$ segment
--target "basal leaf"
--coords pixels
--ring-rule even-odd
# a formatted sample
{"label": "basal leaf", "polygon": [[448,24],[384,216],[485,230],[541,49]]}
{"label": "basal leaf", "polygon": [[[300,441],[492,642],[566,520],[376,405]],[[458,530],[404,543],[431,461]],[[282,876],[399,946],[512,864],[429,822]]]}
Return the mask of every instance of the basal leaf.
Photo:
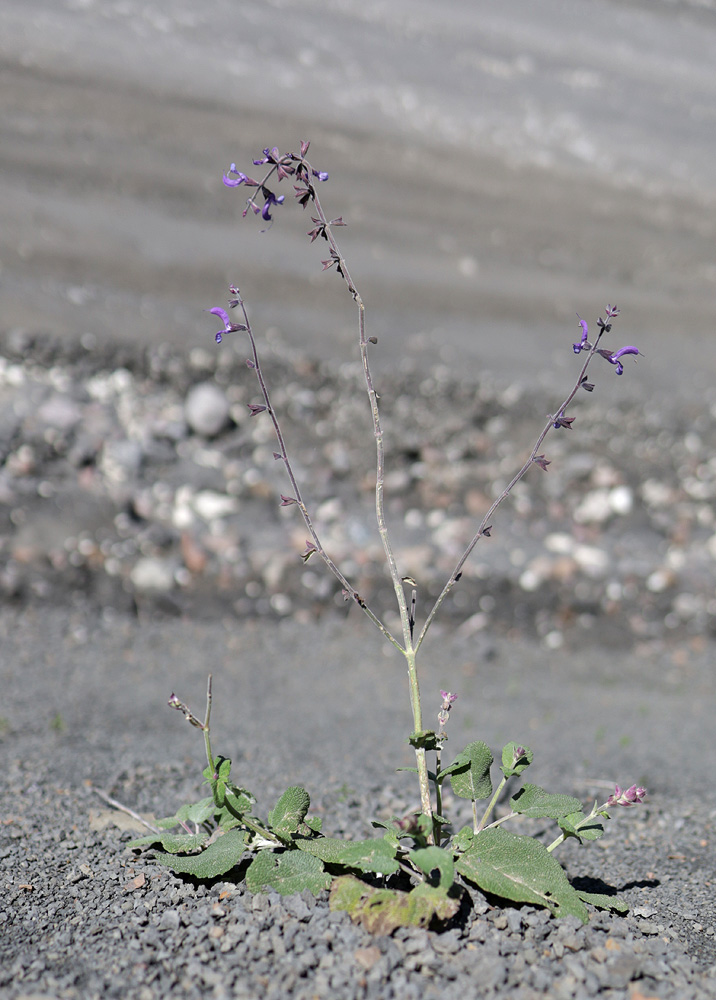
{"label": "basal leaf", "polygon": [[436,846],[412,850],[409,855],[410,859],[424,874],[429,876],[436,868],[439,873],[439,886],[446,891],[453,885],[455,872],[452,853]]}
{"label": "basal leaf", "polygon": [[576,812],[581,812],[581,804],[579,800],[573,797],[561,794],[550,794],[538,786],[526,783],[511,800],[510,804],[514,812],[533,818],[551,818],[556,820]]}
{"label": "basal leaf", "polygon": [[264,850],[259,853],[248,868],[246,875],[246,883],[249,890],[255,893],[267,888],[276,890],[283,895],[291,895],[306,888],[315,895],[330,887],[332,878],[324,869],[323,863],[320,859],[302,851],[288,851],[280,853]]}
{"label": "basal leaf", "polygon": [[243,853],[247,835],[245,831],[232,830],[219,837],[199,854],[187,856],[177,856],[167,853],[155,852],[156,860],[178,873],[191,875],[198,878],[209,879],[225,874],[238,863]]}
{"label": "basal leaf", "polygon": [[476,741],[468,745],[457,757],[447,769],[450,773],[451,786],[454,793],[458,797],[475,800],[487,798],[492,794],[492,784],[489,771],[493,761],[492,753],[485,743],[481,741]]}
{"label": "basal leaf", "polygon": [[503,747],[501,759],[502,759],[501,769],[505,777],[507,778],[521,774],[533,761],[533,753],[530,748],[523,745],[519,745],[513,741]]}
{"label": "basal leaf", "polygon": [[607,894],[586,892],[581,890],[575,890],[582,901],[599,909],[608,910],[622,914],[628,913],[629,907],[627,903],[619,897]]}
{"label": "basal leaf", "polygon": [[268,817],[271,828],[279,836],[286,837],[297,831],[304,819],[310,805],[310,796],[301,786],[291,786],[283,794],[274,808],[270,812]]}
{"label": "basal leaf", "polygon": [[301,850],[316,857],[329,864],[337,864],[365,872],[372,872],[382,874],[391,874],[399,870],[399,865],[395,857],[396,845],[383,838],[351,842],[333,838],[322,837],[314,840],[298,840],[294,843]]}
{"label": "basal leaf", "polygon": [[547,907],[557,916],[574,915],[584,922],[588,921],[588,912],[577,892],[569,882],[564,871],[545,846],[533,838],[508,832],[500,828],[488,828],[475,836],[471,846],[457,861],[456,868],[459,873],[490,894],[517,902],[524,902]]}
{"label": "basal leaf", "polygon": [[389,935],[398,928],[404,926],[414,926],[427,927],[434,918],[444,921],[455,915],[460,905],[459,896],[450,894],[446,890],[423,883],[410,892],[372,887],[349,875],[334,880],[331,890],[330,910],[346,910],[354,922],[362,924],[371,934]]}

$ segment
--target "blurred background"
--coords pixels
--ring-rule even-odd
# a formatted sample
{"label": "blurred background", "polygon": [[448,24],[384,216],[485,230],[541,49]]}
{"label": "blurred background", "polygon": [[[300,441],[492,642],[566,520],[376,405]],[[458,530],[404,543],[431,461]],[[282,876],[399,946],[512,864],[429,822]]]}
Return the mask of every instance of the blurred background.
{"label": "blurred background", "polygon": [[346,218],[345,247],[370,307],[371,328],[392,357],[430,345],[449,362],[510,377],[548,365],[575,329],[575,310],[594,318],[609,300],[622,307],[625,343],[638,343],[650,361],[639,382],[673,386],[675,373],[711,384],[714,358],[716,143],[716,12],[712,0],[540,0],[428,2],[424,0],[218,0],[160,3],[119,0],[4,0],[0,14],[2,149],[1,155],[0,318],[2,328],[103,340],[166,341],[180,352],[211,337],[202,309],[224,298],[228,281],[239,283],[259,325],[272,325],[310,352],[335,347],[353,319],[341,287],[313,263],[294,215],[259,238],[260,219],[240,223],[244,192],[223,189],[220,175],[233,161],[244,170],[267,144],[288,150],[310,137],[315,164],[332,175],[323,193],[328,212]]}
{"label": "blurred background", "polygon": [[[310,138],[312,163],[331,176],[320,192],[329,217],[343,215],[341,242],[368,309],[369,332],[379,340],[375,375],[401,399],[419,387],[424,413],[395,455],[396,532],[410,573],[431,575],[438,551],[448,573],[477,513],[531,440],[574,371],[578,312],[592,324],[609,301],[623,310],[608,347],[636,344],[644,356],[619,379],[602,364],[596,413],[612,429],[586,437],[563,474],[517,504],[523,524],[475,570],[475,593],[454,609],[481,629],[494,610],[494,574],[524,600],[552,580],[557,595],[542,632],[560,639],[559,615],[586,620],[632,603],[643,636],[666,618],[701,635],[713,621],[715,475],[709,436],[716,420],[714,309],[716,305],[716,5],[710,0],[512,0],[502,5],[483,0],[249,0],[157,3],[126,0],[5,0],[0,9],[0,207],[0,334],[5,353],[0,400],[3,459],[3,588],[14,599],[95,592],[104,607],[152,594],[185,595],[202,580],[223,586],[234,612],[288,614],[297,606],[287,591],[308,588],[319,603],[327,596],[311,576],[285,584],[286,567],[275,553],[277,524],[300,552],[306,532],[285,526],[272,505],[281,484],[266,464],[270,440],[244,417],[254,390],[237,388],[235,371],[216,372],[215,320],[202,310],[224,303],[230,281],[240,286],[259,337],[288,370],[280,376],[296,422],[319,430],[300,459],[315,488],[320,520],[339,551],[367,543],[350,510],[356,488],[339,484],[360,454],[339,433],[332,404],[354,386],[345,363],[356,358],[353,306],[333,272],[321,273],[322,248],[305,240],[311,221],[287,199],[268,228],[254,216],[241,220],[245,191],[225,189],[220,176],[234,162],[245,171],[266,145],[291,150]],[[460,397],[463,426],[484,429],[484,439],[449,452],[439,404]],[[189,389],[219,380],[217,426],[186,414]],[[503,450],[479,472],[454,472],[495,445]],[[446,490],[420,493],[415,484],[431,474]],[[222,357],[240,359],[245,345],[231,343]],[[299,357],[336,368],[300,369]],[[553,553],[534,568],[547,536]],[[370,487],[358,488],[370,517]],[[585,584],[574,608],[574,579]]]}

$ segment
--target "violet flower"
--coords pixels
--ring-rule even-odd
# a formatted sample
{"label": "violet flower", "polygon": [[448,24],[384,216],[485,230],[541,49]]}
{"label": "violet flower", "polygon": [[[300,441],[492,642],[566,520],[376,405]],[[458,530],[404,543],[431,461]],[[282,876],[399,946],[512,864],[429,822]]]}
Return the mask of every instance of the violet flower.
{"label": "violet flower", "polygon": [[[235,163],[232,163],[228,171],[223,176],[223,182],[226,187],[237,187],[243,184],[250,186],[258,186],[258,182],[249,177],[242,172],[237,170]],[[231,177],[232,173],[236,177]]]}
{"label": "violet flower", "polygon": [[581,319],[577,313],[577,315],[582,331],[582,338],[580,342],[573,344],[573,349],[575,354],[579,354],[582,350],[591,350],[591,345],[588,340],[588,326],[587,322]]}
{"label": "violet flower", "polygon": [[207,311],[218,316],[224,321],[224,329],[216,333],[215,338],[217,344],[221,343],[223,339],[223,335],[228,332],[233,332],[233,326],[227,313],[222,307],[213,307]]}
{"label": "violet flower", "polygon": [[614,793],[607,799],[606,806],[612,806],[619,805],[629,807],[642,802],[647,792],[645,788],[634,785],[624,791],[616,784]]}
{"label": "violet flower", "polygon": [[631,346],[626,346],[606,357],[607,361],[616,366],[616,374],[621,375],[624,369],[620,359],[623,355],[639,355],[640,353],[637,347]]}
{"label": "violet flower", "polygon": [[271,221],[272,217],[270,214],[270,210],[273,205],[280,205],[284,202],[285,196],[283,195],[277,197],[270,191],[264,189],[265,202],[261,212],[262,218],[266,221]]}

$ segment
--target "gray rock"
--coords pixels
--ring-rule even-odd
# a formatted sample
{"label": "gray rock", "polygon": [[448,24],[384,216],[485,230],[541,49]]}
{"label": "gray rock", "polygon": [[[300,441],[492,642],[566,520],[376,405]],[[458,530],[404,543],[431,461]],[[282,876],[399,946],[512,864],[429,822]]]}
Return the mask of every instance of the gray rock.
{"label": "gray rock", "polygon": [[187,395],[184,408],[186,422],[194,433],[207,437],[212,437],[219,433],[228,423],[230,405],[223,391],[213,381],[194,385]]}

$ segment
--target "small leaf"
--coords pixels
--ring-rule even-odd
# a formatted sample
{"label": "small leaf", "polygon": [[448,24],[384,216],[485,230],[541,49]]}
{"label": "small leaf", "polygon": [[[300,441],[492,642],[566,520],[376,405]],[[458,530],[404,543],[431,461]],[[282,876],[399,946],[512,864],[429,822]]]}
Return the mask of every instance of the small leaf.
{"label": "small leaf", "polygon": [[416,749],[423,749],[427,751],[433,751],[439,748],[439,744],[436,733],[431,730],[413,731],[408,739],[409,744]]}
{"label": "small leaf", "polygon": [[176,856],[155,852],[155,859],[178,873],[191,875],[203,879],[215,878],[228,872],[238,863],[244,851],[247,832],[238,830],[233,830],[222,835],[199,854],[187,856]]}
{"label": "small leaf", "polygon": [[577,889],[576,891],[581,900],[593,906],[598,909],[609,910],[619,913],[623,915],[629,912],[629,905],[618,896],[601,893],[591,893]]}
{"label": "small leaf", "polygon": [[473,828],[470,826],[465,826],[453,837],[452,844],[453,848],[461,853],[467,850],[473,840],[474,834]]}
{"label": "small leaf", "polygon": [[310,805],[310,796],[301,786],[291,786],[283,794],[274,808],[270,812],[268,817],[269,823],[274,833],[283,838],[289,837],[291,833],[296,832],[303,821]]}
{"label": "small leaf", "polygon": [[474,837],[471,847],[456,862],[457,871],[484,891],[504,899],[544,906],[557,916],[575,915],[585,924],[588,920],[588,911],[560,865],[543,844],[531,837],[511,833],[500,828],[487,828]]}
{"label": "small leaf", "polygon": [[396,846],[384,838],[372,839],[352,842],[334,838],[323,837],[315,840],[299,840],[294,843],[299,849],[316,857],[328,864],[335,864],[365,872],[372,872],[382,874],[391,874],[399,870],[399,865],[395,857]]}
{"label": "small leaf", "polygon": [[593,817],[588,817],[581,811],[558,818],[557,822],[559,826],[566,835],[576,837],[580,842],[583,840],[592,841],[600,839],[604,834],[604,828],[599,818],[599,814]]}
{"label": "small leaf", "polygon": [[521,774],[533,761],[533,753],[530,748],[518,744],[514,742],[509,742],[502,750],[502,760],[501,769],[505,777],[507,778]]}
{"label": "small leaf", "polygon": [[519,814],[534,818],[551,818],[556,820],[575,812],[582,812],[580,800],[573,797],[561,794],[550,794],[538,786],[530,784],[525,784],[510,801],[511,808]]}
{"label": "small leaf", "polygon": [[177,812],[175,817],[176,823],[187,822],[195,823],[200,825],[213,816],[216,807],[212,797],[207,797],[198,802],[182,806]]}
{"label": "small leaf", "polygon": [[[492,794],[492,784],[490,776],[490,768],[493,762],[492,752],[483,741],[477,741],[468,745],[457,757],[449,767],[452,790],[458,797],[476,800],[487,798]],[[455,764],[459,764],[459,769],[454,770]]]}
{"label": "small leaf", "polygon": [[411,851],[409,855],[410,859],[425,875],[429,876],[436,868],[439,872],[439,886],[446,891],[453,885],[455,872],[452,853],[436,846],[430,846],[426,848]]}
{"label": "small leaf", "polygon": [[331,885],[332,878],[325,870],[321,860],[301,851],[288,851],[281,853],[266,850],[260,852],[248,868],[246,875],[246,885],[251,892],[255,893],[267,888],[276,890],[282,895],[291,895],[306,889],[316,895]]}

